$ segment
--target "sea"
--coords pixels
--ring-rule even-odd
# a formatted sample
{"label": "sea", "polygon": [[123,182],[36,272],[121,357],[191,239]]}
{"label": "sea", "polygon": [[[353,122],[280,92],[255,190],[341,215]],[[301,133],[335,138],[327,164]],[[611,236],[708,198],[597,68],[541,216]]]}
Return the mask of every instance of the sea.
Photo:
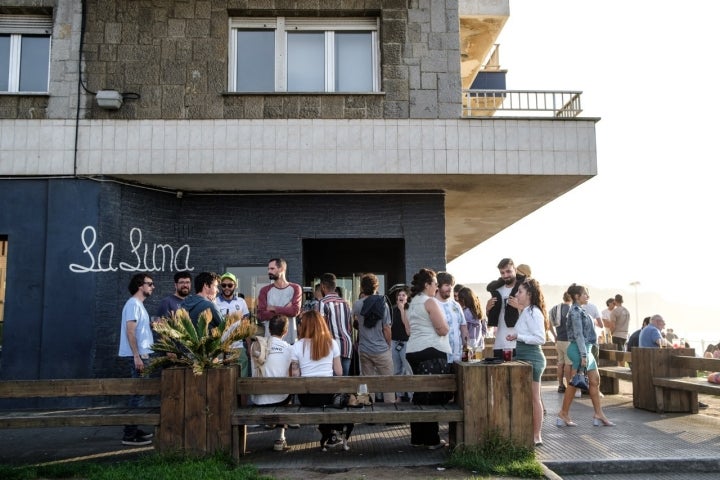
{"label": "sea", "polygon": [[[661,314],[666,322],[666,328],[672,328],[675,334],[684,339],[694,349],[697,356],[702,356],[709,345],[720,345],[720,327],[714,328],[707,327],[720,325],[715,319],[720,318],[720,311],[716,305],[697,305],[671,298],[655,292],[640,292],[636,297],[632,291],[613,290],[605,288],[589,287],[591,295],[590,302],[594,303],[602,311],[605,307],[605,301],[618,293],[624,296],[624,305],[631,313],[630,333],[639,329],[643,318],[656,314]],[[542,285],[547,309],[561,301],[563,293],[567,287],[554,285]],[[464,284],[471,288],[478,296],[484,312],[486,303],[490,297],[486,290],[484,283],[468,283]]]}

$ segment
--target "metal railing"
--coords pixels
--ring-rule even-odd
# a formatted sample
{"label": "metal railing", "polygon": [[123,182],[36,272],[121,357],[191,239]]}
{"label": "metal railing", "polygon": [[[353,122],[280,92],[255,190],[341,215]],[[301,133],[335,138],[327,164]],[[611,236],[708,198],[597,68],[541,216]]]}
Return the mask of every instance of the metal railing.
{"label": "metal railing", "polygon": [[552,112],[553,117],[564,118],[577,117],[582,111],[580,96],[582,92],[578,91],[532,91],[510,90],[473,90],[467,89],[462,92],[463,117],[495,116],[497,112],[524,112],[529,115],[536,115],[541,116],[546,112]]}

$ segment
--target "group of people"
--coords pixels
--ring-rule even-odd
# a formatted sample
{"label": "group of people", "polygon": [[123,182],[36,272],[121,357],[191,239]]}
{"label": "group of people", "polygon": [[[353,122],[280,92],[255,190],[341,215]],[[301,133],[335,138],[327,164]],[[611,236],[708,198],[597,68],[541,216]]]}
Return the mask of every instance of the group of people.
{"label": "group of people", "polygon": [[[216,327],[229,314],[239,311],[242,318],[251,315],[243,297],[237,293],[237,279],[232,273],[218,274],[211,272],[200,272],[193,278],[189,272],[179,272],[174,275],[175,292],[162,299],[157,312],[157,318],[170,317],[180,308],[185,309],[195,324],[200,315],[208,309],[211,313],[210,327]],[[136,273],[130,280],[128,289],[131,296],[124,305],[121,317],[120,342],[118,356],[128,360],[132,378],[139,377],[149,364],[154,341],[150,317],[144,305],[145,300],[151,296],[155,287],[152,275],[148,273]],[[277,316],[284,316],[286,323],[282,328],[288,330],[290,326],[286,319],[296,317],[300,312],[302,293],[300,286],[287,281],[285,274],[287,266],[283,259],[275,258],[268,263],[268,275],[271,283],[261,289],[258,296],[257,315],[259,320],[265,323],[267,335],[271,336],[270,320]],[[126,425],[121,444],[137,446],[151,444],[153,434],[142,430],[135,425]],[[242,375],[248,376],[250,372],[250,361],[244,344],[241,340],[232,346],[240,350],[239,363]],[[139,405],[143,397],[133,396],[130,400],[131,407]],[[274,353],[277,341],[269,345]],[[189,293],[192,284],[196,293]],[[280,338],[288,335],[286,331]],[[289,366],[284,371],[289,373]]]}
{"label": "group of people", "polygon": [[[543,293],[538,281],[532,277],[531,269],[526,265],[520,265],[516,268],[512,258],[503,258],[498,265],[500,278],[488,284],[487,289],[491,296],[487,304],[488,325],[496,328],[495,356],[501,356],[504,351],[511,350],[514,359],[530,363],[532,367],[533,432],[535,445],[542,446],[541,429],[545,412],[541,394],[541,379],[546,366],[546,361],[542,349],[550,331],[555,338],[558,352],[558,393],[564,393],[562,406],[556,420],[557,427],[572,427],[577,425],[569,416],[570,407],[579,390],[571,384],[570,380],[581,368],[587,371],[589,385],[588,389],[594,411],[593,426],[614,426],[602,410],[599,387],[600,379],[593,349],[599,343],[596,327],[605,328],[598,310],[587,309],[589,294],[587,287],[572,284],[563,297],[563,303],[554,306],[547,312]],[[610,328],[613,336],[623,334],[622,329]]]}
{"label": "group of people", "polygon": [[[565,394],[556,422],[557,427],[575,426],[568,413],[577,389],[568,381],[581,368],[587,370],[590,397],[594,408],[593,425],[613,426],[601,408],[595,349],[598,343],[609,337],[619,350],[625,348],[629,315],[620,295],[606,302],[608,309],[601,313],[589,306],[589,293],[586,287],[574,284],[569,287],[561,303],[547,311],[542,289],[527,265],[515,265],[511,258],[502,259],[498,266],[500,277],[486,286],[491,297],[486,305],[487,321],[477,296],[470,288],[455,284],[452,274],[424,268],[414,274],[410,286],[398,285],[392,288],[393,305],[380,293],[378,278],[370,272],[361,277],[359,298],[351,304],[340,295],[335,274],[322,274],[311,308],[302,309],[302,286],[286,280],[287,263],[280,257],[268,262],[268,275],[271,282],[259,291],[256,316],[265,326],[268,353],[264,366],[265,376],[328,376],[349,374],[354,351],[359,359],[359,374],[364,375],[436,374],[453,372],[453,364],[461,361],[464,349],[488,335],[488,326],[495,329],[494,355],[501,358],[508,349],[514,359],[532,364],[533,433],[536,446],[542,445],[541,428],[545,412],[541,394],[541,378],[547,363],[541,348],[551,331],[556,340],[558,352],[558,391]],[[189,293],[193,279],[189,272],[179,272],[174,276],[175,292],[161,301],[158,317],[169,317],[179,308],[186,309],[194,323],[207,308],[212,312],[212,324],[219,324],[223,317],[234,312],[249,316],[248,304],[237,291],[237,278],[229,272],[220,276],[210,272],[198,273],[194,279],[194,294]],[[143,303],[154,291],[152,275],[140,273],[133,276],[129,285],[130,297],[123,308],[119,356],[128,358],[132,377],[140,376],[151,357],[153,340],[150,319]],[[439,425],[435,423],[411,423],[411,445],[435,449],[445,445],[439,434]],[[447,402],[453,394],[398,392],[382,392],[383,402],[410,400],[416,404],[434,404]],[[151,442],[152,434],[131,425],[125,427],[122,443],[128,445],[144,445]],[[261,395],[249,399],[257,405],[281,405],[294,401],[290,395]],[[301,405],[330,405],[333,395],[307,394],[297,396]],[[250,376],[252,358],[242,341],[233,346],[242,350],[239,362],[243,376]],[[286,449],[285,429],[282,425],[275,449]],[[656,315],[649,323],[661,330],[662,318]],[[340,444],[347,448],[347,438],[338,438],[326,445]],[[648,330],[642,336],[654,342],[654,331]]]}

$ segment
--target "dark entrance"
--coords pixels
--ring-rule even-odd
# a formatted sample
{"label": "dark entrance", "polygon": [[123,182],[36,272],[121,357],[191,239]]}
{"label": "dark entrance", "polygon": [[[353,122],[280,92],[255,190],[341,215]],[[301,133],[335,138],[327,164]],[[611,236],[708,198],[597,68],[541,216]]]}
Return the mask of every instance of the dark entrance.
{"label": "dark entrance", "polygon": [[312,286],[322,273],[330,272],[335,274],[339,280],[338,285],[351,292],[343,292],[344,299],[351,301],[356,299],[359,292],[359,279],[362,274],[368,272],[376,274],[381,282],[381,293],[385,293],[388,288],[394,284],[406,282],[405,269],[405,239],[303,239],[303,261],[304,285]]}

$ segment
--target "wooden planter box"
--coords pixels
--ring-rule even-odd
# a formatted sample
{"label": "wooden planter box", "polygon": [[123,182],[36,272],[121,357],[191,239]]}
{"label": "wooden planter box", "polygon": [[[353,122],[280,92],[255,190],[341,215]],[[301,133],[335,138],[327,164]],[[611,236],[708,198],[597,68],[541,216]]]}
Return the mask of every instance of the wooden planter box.
{"label": "wooden planter box", "polygon": [[521,446],[533,449],[532,390],[532,368],[529,364],[514,361],[495,365],[460,362],[457,369],[459,392],[459,403],[463,406],[464,412],[463,432],[458,432],[458,442],[470,446],[483,444],[488,434],[493,431]]}
{"label": "wooden planter box", "polygon": [[237,406],[237,389],[238,367],[227,367],[205,370],[202,375],[194,375],[190,368],[171,368],[162,370],[160,424],[156,445],[159,451],[182,451],[195,454],[213,453],[219,450],[230,453],[232,447],[231,422],[231,414]]}

